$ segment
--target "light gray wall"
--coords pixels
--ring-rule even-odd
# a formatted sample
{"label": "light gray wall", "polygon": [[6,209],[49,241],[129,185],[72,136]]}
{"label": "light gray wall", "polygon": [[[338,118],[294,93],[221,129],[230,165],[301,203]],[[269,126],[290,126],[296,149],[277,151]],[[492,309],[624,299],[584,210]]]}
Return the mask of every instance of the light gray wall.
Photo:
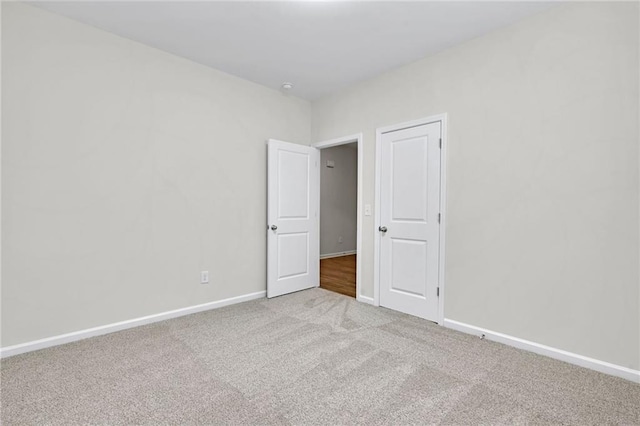
{"label": "light gray wall", "polygon": [[[315,142],[364,131],[364,204],[374,204],[375,128],[441,113],[449,113],[449,131],[445,317],[635,369],[640,368],[639,217],[638,145],[639,137],[638,3],[574,3],[559,6],[516,24],[393,71],[312,104],[312,137]],[[363,295],[373,296],[375,217],[363,216]]]}
{"label": "light gray wall", "polygon": [[[321,195],[320,218],[320,255],[332,254],[356,250],[357,220],[357,143],[323,149],[320,151],[321,157]],[[335,163],[335,168],[329,168],[325,165],[329,159]],[[343,238],[342,244],[338,242],[339,237]]]}
{"label": "light gray wall", "polygon": [[[309,144],[310,105],[303,101],[21,3],[3,2],[2,31],[2,220],[2,347],[170,310],[265,290],[266,141],[269,137]],[[200,270],[210,270],[211,284],[200,285]]]}

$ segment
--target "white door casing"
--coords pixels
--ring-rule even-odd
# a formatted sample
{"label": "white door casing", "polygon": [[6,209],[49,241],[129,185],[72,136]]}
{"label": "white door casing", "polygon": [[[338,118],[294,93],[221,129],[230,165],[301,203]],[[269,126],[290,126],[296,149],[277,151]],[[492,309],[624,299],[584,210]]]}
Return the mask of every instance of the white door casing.
{"label": "white door casing", "polygon": [[438,121],[380,134],[380,154],[379,255],[379,303],[383,306],[433,321],[439,321],[438,283],[439,279],[440,225],[439,221],[440,207],[440,183],[442,122]]}
{"label": "white door casing", "polygon": [[268,206],[267,269],[267,297],[273,297],[317,286],[319,285],[319,242],[317,216],[318,214],[319,184],[317,171],[320,151],[312,147],[269,139],[268,144],[268,179],[267,202]]}

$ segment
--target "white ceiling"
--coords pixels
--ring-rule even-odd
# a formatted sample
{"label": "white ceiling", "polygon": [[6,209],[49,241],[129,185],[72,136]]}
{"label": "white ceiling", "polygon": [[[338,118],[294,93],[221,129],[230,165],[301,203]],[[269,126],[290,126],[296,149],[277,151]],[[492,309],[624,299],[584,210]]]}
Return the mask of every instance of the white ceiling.
{"label": "white ceiling", "polygon": [[97,2],[39,2],[33,4],[48,10],[272,88],[279,88],[283,81],[294,83],[292,94],[311,100],[324,96],[347,86],[499,28],[550,7],[553,3],[541,2],[288,2]]}

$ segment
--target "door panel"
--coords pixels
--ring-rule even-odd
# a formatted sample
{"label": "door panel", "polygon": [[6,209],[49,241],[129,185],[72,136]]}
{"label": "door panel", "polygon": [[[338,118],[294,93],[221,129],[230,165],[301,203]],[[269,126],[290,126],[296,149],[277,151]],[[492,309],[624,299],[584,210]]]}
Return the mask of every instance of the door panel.
{"label": "door panel", "polygon": [[441,122],[437,122],[383,134],[381,138],[380,199],[380,226],[386,228],[386,232],[379,232],[380,244],[380,305],[427,319],[436,321],[438,316],[438,295],[439,242],[440,152]]}
{"label": "door panel", "polygon": [[282,234],[277,235],[278,243],[278,279],[280,279],[302,275],[309,273],[309,245],[308,241],[309,237],[309,232],[296,233]]}
{"label": "door panel", "polygon": [[[393,220],[402,221],[427,221],[427,184],[426,171],[423,166],[427,161],[426,137],[419,137],[397,141],[391,144],[392,178],[391,190],[392,216]],[[406,196],[408,190],[412,196]]]}
{"label": "door panel", "polygon": [[319,185],[318,178],[318,150],[311,147],[273,140],[269,140],[268,147],[268,209],[267,266],[267,297],[273,297],[317,286],[319,278],[319,247],[317,218]]}
{"label": "door panel", "polygon": [[304,219],[308,219],[309,215],[309,176],[310,172],[309,167],[309,153],[290,152],[284,149],[278,149],[278,168],[278,218],[282,219],[287,218],[291,219],[295,218]]}
{"label": "door panel", "polygon": [[427,245],[425,241],[418,241],[395,238],[391,238],[391,265],[392,269],[391,274],[391,292],[424,298],[427,293],[426,285],[427,279],[426,271],[427,263]]}

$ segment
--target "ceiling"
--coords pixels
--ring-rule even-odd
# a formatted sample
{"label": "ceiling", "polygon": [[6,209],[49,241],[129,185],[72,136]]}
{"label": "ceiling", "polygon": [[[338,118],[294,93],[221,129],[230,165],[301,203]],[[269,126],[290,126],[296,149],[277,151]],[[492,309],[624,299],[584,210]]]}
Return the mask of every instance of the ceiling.
{"label": "ceiling", "polygon": [[135,2],[112,1],[106,2],[48,2],[31,3],[37,6],[125,37],[272,88],[279,89],[284,81],[293,83],[292,94],[312,101],[353,84],[515,22],[552,6],[549,2],[330,2],[312,1],[290,2],[175,2],[157,1]]}

